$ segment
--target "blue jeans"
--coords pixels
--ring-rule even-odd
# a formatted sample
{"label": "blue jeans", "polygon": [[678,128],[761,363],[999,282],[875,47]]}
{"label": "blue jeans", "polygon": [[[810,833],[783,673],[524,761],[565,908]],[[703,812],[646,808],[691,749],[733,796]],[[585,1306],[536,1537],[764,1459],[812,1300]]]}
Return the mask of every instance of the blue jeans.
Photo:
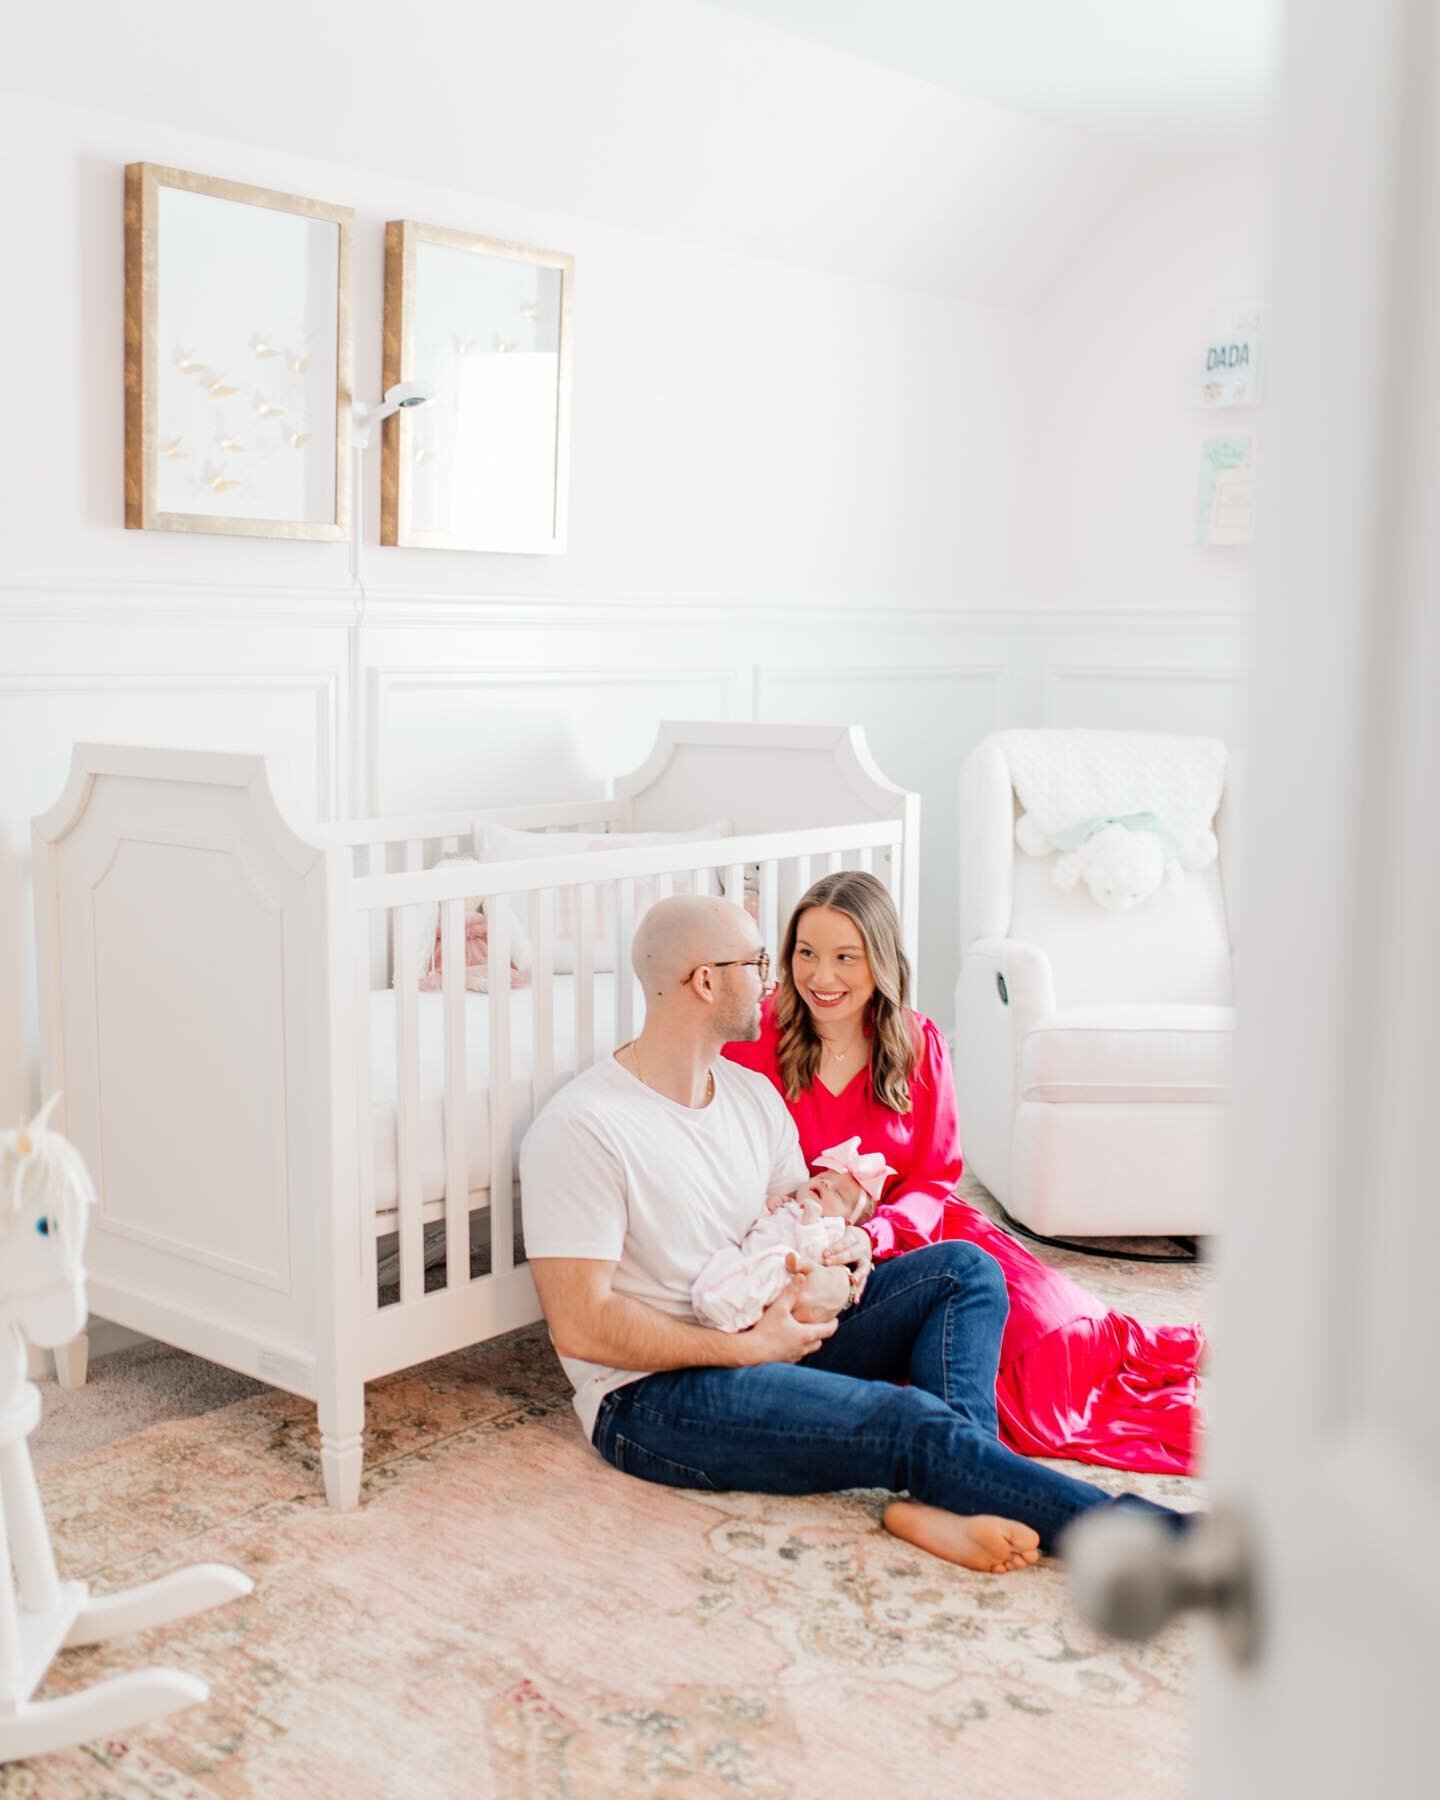
{"label": "blue jeans", "polygon": [[[989,1254],[968,1242],[952,1241],[921,1248],[875,1266],[861,1304],[843,1315],[835,1334],[801,1363],[738,1368],[699,1368],[652,1374],[611,1392],[601,1403],[592,1442],[610,1464],[636,1477],[680,1488],[800,1494],[859,1488],[884,1488],[959,1514],[993,1513],[1031,1525],[1050,1552],[1063,1528],[1084,1511],[1112,1501],[1099,1489],[1006,1450],[998,1440],[995,1386],[1001,1336],[1008,1306],[1001,1267]],[[1181,1516],[1154,1508],[1178,1525]]]}

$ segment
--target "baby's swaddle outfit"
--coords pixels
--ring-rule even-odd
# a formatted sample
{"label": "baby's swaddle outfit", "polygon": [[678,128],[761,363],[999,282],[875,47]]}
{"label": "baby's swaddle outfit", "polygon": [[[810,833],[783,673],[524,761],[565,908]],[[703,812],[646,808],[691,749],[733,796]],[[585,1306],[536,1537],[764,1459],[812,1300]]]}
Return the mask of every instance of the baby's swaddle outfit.
{"label": "baby's swaddle outfit", "polygon": [[[817,1201],[787,1200],[773,1211],[763,1210],[739,1245],[725,1245],[710,1258],[693,1285],[691,1299],[698,1323],[733,1333],[754,1325],[788,1283],[787,1259],[792,1250],[803,1261],[820,1263],[825,1253],[849,1228],[845,1217],[821,1215]],[[879,1153],[860,1154],[858,1135],[819,1154],[813,1167],[853,1175],[869,1199],[878,1202],[886,1176],[894,1172]]]}

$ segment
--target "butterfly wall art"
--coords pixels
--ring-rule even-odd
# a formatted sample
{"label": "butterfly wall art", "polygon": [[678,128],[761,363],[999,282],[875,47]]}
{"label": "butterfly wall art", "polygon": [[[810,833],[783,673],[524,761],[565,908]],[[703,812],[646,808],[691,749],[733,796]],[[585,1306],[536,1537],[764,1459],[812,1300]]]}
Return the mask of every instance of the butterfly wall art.
{"label": "butterfly wall art", "polygon": [[137,162],[126,169],[126,405],[125,524],[133,528],[323,540],[344,539],[349,532],[351,359],[348,293],[353,227],[352,209],[157,165]]}

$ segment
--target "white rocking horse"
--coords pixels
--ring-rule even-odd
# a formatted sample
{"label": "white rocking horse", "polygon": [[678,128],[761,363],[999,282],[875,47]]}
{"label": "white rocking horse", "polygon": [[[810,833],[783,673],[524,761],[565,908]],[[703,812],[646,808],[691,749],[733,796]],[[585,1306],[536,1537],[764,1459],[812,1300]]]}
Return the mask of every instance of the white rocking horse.
{"label": "white rocking horse", "polygon": [[206,1683],[174,1669],[152,1669],[120,1676],[73,1695],[39,1702],[30,1698],[58,1650],[157,1626],[247,1594],[253,1583],[238,1571],[220,1564],[197,1565],[120,1593],[92,1599],[84,1582],[62,1582],[57,1575],[27,1442],[41,1415],[40,1393],[26,1377],[26,1339],[39,1349],[63,1346],[83,1329],[87,1314],[83,1251],[94,1191],[80,1153],[46,1124],[57,1095],[28,1127],[0,1135],[0,1764],[129,1730],[209,1697]]}

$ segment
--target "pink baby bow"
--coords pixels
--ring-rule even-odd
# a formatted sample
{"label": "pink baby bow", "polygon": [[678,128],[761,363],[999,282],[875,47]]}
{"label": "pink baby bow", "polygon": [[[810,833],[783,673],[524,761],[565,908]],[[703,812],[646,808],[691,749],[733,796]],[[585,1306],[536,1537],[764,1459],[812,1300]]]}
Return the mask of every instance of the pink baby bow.
{"label": "pink baby bow", "polygon": [[856,1135],[835,1146],[821,1152],[815,1159],[814,1167],[852,1175],[872,1202],[878,1204],[882,1194],[885,1178],[895,1172],[880,1153],[860,1153],[860,1137]]}

